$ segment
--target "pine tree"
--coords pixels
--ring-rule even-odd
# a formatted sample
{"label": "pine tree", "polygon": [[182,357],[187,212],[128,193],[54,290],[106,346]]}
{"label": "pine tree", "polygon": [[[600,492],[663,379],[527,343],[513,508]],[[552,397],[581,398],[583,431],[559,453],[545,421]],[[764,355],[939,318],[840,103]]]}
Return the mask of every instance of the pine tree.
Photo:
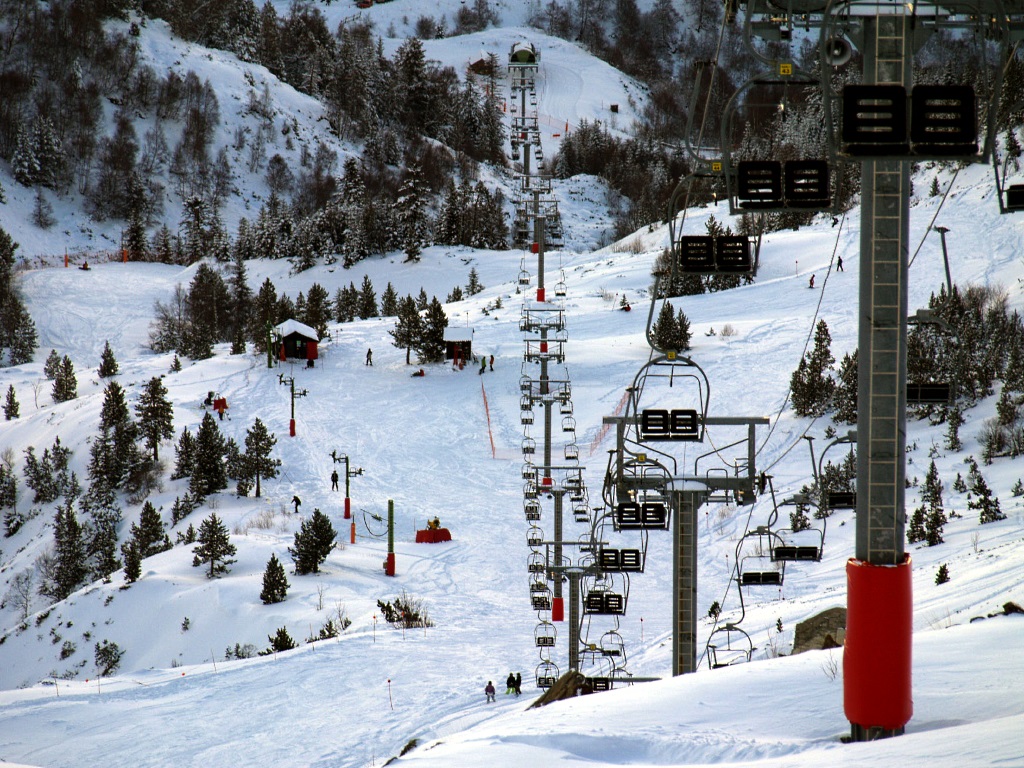
{"label": "pine tree", "polygon": [[998,498],[994,497],[975,460],[972,457],[969,461],[970,467],[968,482],[969,489],[975,497],[969,499],[967,504],[968,508],[978,510],[979,514],[979,523],[984,524],[1005,519],[1006,515],[1001,512]]}
{"label": "pine tree", "polygon": [[326,336],[328,324],[331,320],[331,303],[328,291],[317,283],[313,283],[307,293],[305,310],[301,315],[303,322],[313,328],[321,338]]}
{"label": "pine tree", "polygon": [[420,166],[415,163],[408,168],[407,176],[399,188],[395,205],[396,218],[399,224],[402,247],[406,255],[405,262],[418,261],[422,252],[428,241],[428,220],[426,212],[426,191]]}
{"label": "pine tree", "polygon": [[277,628],[276,635],[267,637],[271,644],[269,649],[262,655],[266,655],[277,652],[283,652],[298,647],[297,643],[290,636],[285,627]]}
{"label": "pine tree", "polygon": [[196,438],[195,461],[191,476],[190,491],[194,497],[202,499],[227,487],[227,479],[225,463],[226,447],[224,439],[213,416],[208,412],[205,413]]}
{"label": "pine tree", "polygon": [[125,398],[124,390],[117,381],[110,381],[105,390],[98,435],[93,441],[90,449],[91,457],[89,472],[92,481],[101,476],[113,489],[122,488],[131,475],[138,470],[141,460],[135,441],[138,434],[138,429],[130,414]]}
{"label": "pine tree", "polygon": [[399,301],[397,293],[389,281],[387,286],[381,296],[380,309],[381,316],[388,317],[395,317],[398,313]]}
{"label": "pine tree", "polygon": [[680,307],[676,317],[676,327],[677,337],[675,345],[678,351],[685,351],[691,349],[692,331],[690,322]]}
{"label": "pine tree", "polygon": [[246,479],[255,479],[256,497],[261,497],[261,478],[267,479],[277,477],[281,463],[280,459],[271,458],[270,454],[277,441],[275,435],[269,432],[261,420],[256,418],[253,427],[247,432],[245,440],[245,452],[241,458],[242,476]]}
{"label": "pine tree", "polygon": [[422,330],[422,319],[417,310],[416,303],[412,296],[408,296],[399,303],[395,327],[389,333],[393,339],[393,345],[398,348],[406,350],[406,365],[410,364],[411,351],[417,344]]}
{"label": "pine tree", "polygon": [[946,441],[945,445],[948,450],[956,452],[961,450],[962,444],[959,435],[959,428],[963,425],[964,421],[962,408],[959,403],[954,403],[947,411],[946,419],[947,423]]}
{"label": "pine tree", "polygon": [[44,364],[44,375],[47,380],[54,381],[60,372],[61,362],[61,358],[55,349],[52,348]]}
{"label": "pine tree", "polygon": [[943,506],[943,486],[936,466],[933,459],[926,474],[921,493],[921,500],[926,509],[925,530],[925,539],[930,547],[943,542],[943,527],[947,521]]}
{"label": "pine tree", "polygon": [[317,507],[310,519],[302,521],[299,531],[295,533],[294,546],[288,549],[289,553],[292,557],[295,564],[295,573],[300,575],[319,572],[319,567],[326,559],[333,548],[337,533],[326,516]]}
{"label": "pine tree", "polygon": [[925,541],[927,535],[925,528],[926,517],[924,506],[916,508],[911,515],[906,532],[908,543],[917,543]]}
{"label": "pine tree", "polygon": [[941,564],[936,574],[935,581],[936,586],[946,583],[950,580],[949,572],[947,564]]}
{"label": "pine tree", "polygon": [[[0,461],[0,508],[6,508],[13,509],[16,505],[18,493],[17,482],[17,475],[12,466],[5,461]],[[8,536],[13,534],[7,533]]]}
{"label": "pine tree", "polygon": [[177,354],[174,354],[171,365],[169,369],[169,373],[176,373],[182,371],[182,365],[180,360]]}
{"label": "pine tree", "polygon": [[674,309],[670,302],[664,301],[657,317],[651,328],[651,339],[655,347],[662,351],[674,350],[678,334]]}
{"label": "pine tree", "polygon": [[824,414],[830,405],[834,394],[835,383],[828,374],[834,360],[830,350],[831,338],[825,320],[820,320],[815,328],[814,348],[802,358],[791,378],[791,398],[794,410],[799,416],[819,416]]}
{"label": "pine tree", "polygon": [[484,290],[484,286],[480,283],[477,271],[475,267],[472,267],[469,273],[468,282],[466,286],[466,293],[470,296],[476,295]]}
{"label": "pine tree", "polygon": [[361,319],[366,319],[378,316],[376,296],[372,283],[368,275],[364,275],[358,299],[358,314]]}
{"label": "pine tree", "polygon": [[838,423],[857,424],[858,390],[858,350],[854,349],[853,353],[846,353],[840,363],[837,383],[833,400],[835,411],[834,420]]}
{"label": "pine tree", "polygon": [[144,386],[134,410],[138,419],[138,433],[143,438],[147,451],[151,452],[153,462],[159,461],[158,450],[161,440],[174,438],[173,419],[173,405],[167,397],[168,392],[160,377],[155,376]]}
{"label": "pine tree", "polygon": [[129,584],[135,583],[141,577],[142,571],[142,560],[136,544],[134,540],[130,540],[122,544],[121,550],[124,566],[125,581]]}
{"label": "pine tree", "polygon": [[443,361],[445,352],[444,332],[448,324],[448,319],[438,299],[434,296],[423,320],[420,335],[415,345],[419,362],[430,363]]}
{"label": "pine tree", "polygon": [[98,370],[98,376],[101,378],[108,378],[118,374],[119,368],[118,363],[111,348],[107,340],[101,356],[101,361]]}
{"label": "pine tree", "polygon": [[214,512],[201,523],[197,538],[197,545],[194,549],[193,568],[205,564],[209,564],[208,578],[213,578],[218,575],[227,572],[229,565],[236,561],[231,557],[236,554],[236,547],[231,544],[228,529]]}
{"label": "pine tree", "polygon": [[63,505],[58,507],[54,519],[54,558],[52,570],[47,575],[40,589],[41,593],[56,602],[64,600],[83,582],[87,573],[85,547],[82,530],[75,513],[73,501],[69,500]]}
{"label": "pine tree", "polygon": [[77,379],[72,361],[67,355],[62,358],[60,368],[54,380],[52,391],[52,395],[54,402],[59,403],[67,402],[77,397]]}
{"label": "pine tree", "polygon": [[264,604],[272,604],[281,602],[285,600],[289,584],[282,563],[277,559],[276,554],[272,554],[271,558],[268,562],[264,573],[260,598]]}
{"label": "pine tree", "polygon": [[272,327],[278,323],[277,316],[277,293],[272,281],[268,277],[262,284],[253,304],[249,319],[248,339],[252,342],[259,353],[266,353],[268,340],[268,327]]}
{"label": "pine tree", "polygon": [[176,446],[176,463],[174,472],[170,479],[179,479],[191,476],[194,470],[195,465],[196,447],[195,438],[187,428],[183,429]]}
{"label": "pine tree", "polygon": [[11,384],[8,389],[3,410],[6,420],[10,420],[17,419],[20,414],[20,407],[16,397],[13,384]]}
{"label": "pine tree", "polygon": [[151,502],[147,500],[142,507],[138,524],[133,523],[130,532],[132,541],[142,559],[169,550],[172,546],[159,513]]}

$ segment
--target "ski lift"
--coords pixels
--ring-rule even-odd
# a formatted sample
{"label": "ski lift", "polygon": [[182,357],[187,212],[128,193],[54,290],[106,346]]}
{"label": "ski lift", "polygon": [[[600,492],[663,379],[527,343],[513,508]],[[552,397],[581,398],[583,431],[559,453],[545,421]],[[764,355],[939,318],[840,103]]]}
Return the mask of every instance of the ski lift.
{"label": "ski lift", "polygon": [[573,512],[574,520],[578,523],[588,523],[590,520],[589,509],[585,503],[578,502],[573,505]]}
{"label": "ski lift", "polygon": [[541,509],[539,503],[535,500],[529,500],[524,503],[524,511],[526,522],[537,522],[541,520]]}
{"label": "ski lift", "polygon": [[599,644],[601,654],[605,657],[621,660],[624,664],[626,655],[624,641],[620,633],[615,630],[608,630],[602,636]]}
{"label": "ski lift", "polygon": [[848,509],[856,509],[856,491],[834,491],[828,490],[824,495],[824,507],[829,510]]}
{"label": "ski lift", "polygon": [[738,584],[742,587],[759,586],[781,586],[784,578],[785,561],[777,561],[772,558],[772,544],[775,537],[767,526],[759,526],[744,533],[737,544],[735,558]]}
{"label": "ski lift", "polygon": [[542,592],[531,593],[531,604],[533,609],[537,611],[551,611],[551,600],[550,589]]}
{"label": "ski lift", "polygon": [[546,564],[542,554],[534,551],[529,554],[527,568],[529,573],[533,574],[546,572]]}
{"label": "ski lift", "polygon": [[531,277],[529,272],[527,270],[523,270],[519,272],[518,283],[521,286],[529,286]]}
{"label": "ski lift", "polygon": [[566,461],[578,461],[579,457],[579,449],[577,443],[569,443],[564,446],[564,455]]}
{"label": "ski lift", "polygon": [[536,626],[534,634],[535,640],[535,646],[539,648],[550,648],[555,646],[557,637],[557,631],[555,625],[548,621],[543,621]]}
{"label": "ski lift", "polygon": [[534,415],[532,410],[522,410],[520,415],[522,425],[532,425],[534,422]]}
{"label": "ski lift", "polygon": [[537,480],[537,471],[536,466],[529,462],[523,464],[521,475],[524,480]]}
{"label": "ski lift", "polygon": [[616,506],[613,518],[613,523],[616,530],[667,529],[669,524],[668,507],[663,503],[619,502]]}
{"label": "ski lift", "polygon": [[575,432],[576,428],[576,422],[573,416],[565,416],[562,420],[562,431],[568,433]]}
{"label": "ski lift", "polygon": [[625,596],[604,587],[596,587],[586,593],[584,600],[584,613],[589,614],[612,615],[620,615],[625,613]]}
{"label": "ski lift", "polygon": [[530,548],[537,548],[543,546],[543,541],[544,541],[542,529],[536,525],[531,525],[527,534],[527,543]]}
{"label": "ski lift", "polygon": [[525,499],[536,499],[538,496],[538,490],[537,483],[532,480],[525,482],[524,485],[523,494]]}
{"label": "ski lift", "polygon": [[573,406],[572,401],[565,397],[560,401],[559,408],[560,414],[564,416],[568,415],[572,415],[573,411]]}
{"label": "ski lift", "polygon": [[567,287],[564,281],[560,281],[555,284],[554,291],[556,297],[565,297],[567,292]]}
{"label": "ski lift", "polygon": [[549,660],[544,660],[536,667],[536,675],[537,687],[541,689],[547,689],[554,686],[559,676],[559,671],[557,666]]}
{"label": "ski lift", "polygon": [[526,456],[531,456],[535,454],[536,447],[536,443],[534,439],[529,437],[525,437],[522,442],[522,453]]}
{"label": "ski lift", "polygon": [[[723,626],[715,628],[710,634],[706,648],[710,669],[716,669],[750,661],[754,648],[751,638],[747,633],[735,624],[728,623]],[[711,642],[717,638],[718,642]]]}

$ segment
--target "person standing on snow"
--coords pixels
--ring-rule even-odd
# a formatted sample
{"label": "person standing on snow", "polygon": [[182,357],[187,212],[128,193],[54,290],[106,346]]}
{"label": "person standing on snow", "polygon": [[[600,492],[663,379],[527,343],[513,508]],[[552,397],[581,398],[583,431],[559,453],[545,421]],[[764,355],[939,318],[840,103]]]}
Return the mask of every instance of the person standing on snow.
{"label": "person standing on snow", "polygon": [[521,691],[522,679],[521,673],[517,672],[515,676],[514,683],[515,694],[517,697],[521,695]]}
{"label": "person standing on snow", "polygon": [[486,371],[487,365],[487,356],[481,356],[481,366],[478,374],[481,375]]}
{"label": "person standing on snow", "polygon": [[366,355],[365,365],[369,366],[373,366],[372,359],[372,349],[368,348]]}
{"label": "person standing on snow", "polygon": [[487,702],[495,702],[495,697],[496,691],[493,685],[492,681],[488,681],[485,690],[486,697]]}
{"label": "person standing on snow", "polygon": [[515,692],[515,679],[514,675],[510,671],[506,683],[507,685],[506,696]]}

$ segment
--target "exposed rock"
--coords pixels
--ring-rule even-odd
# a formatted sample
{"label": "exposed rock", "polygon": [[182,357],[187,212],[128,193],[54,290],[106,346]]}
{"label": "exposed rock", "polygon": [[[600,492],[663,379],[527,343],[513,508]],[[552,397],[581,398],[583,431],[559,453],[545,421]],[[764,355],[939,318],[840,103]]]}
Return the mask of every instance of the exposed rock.
{"label": "exposed rock", "polygon": [[805,651],[841,647],[845,639],[847,611],[845,607],[832,607],[797,624],[795,630],[795,637],[792,654],[800,653]]}

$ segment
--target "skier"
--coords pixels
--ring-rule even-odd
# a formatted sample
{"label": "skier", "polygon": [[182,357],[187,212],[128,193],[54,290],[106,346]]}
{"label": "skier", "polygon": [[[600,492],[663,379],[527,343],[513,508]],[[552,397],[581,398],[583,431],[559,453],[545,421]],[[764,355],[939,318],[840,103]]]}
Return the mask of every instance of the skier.
{"label": "skier", "polygon": [[493,354],[491,354],[489,359],[489,363],[490,371],[493,371],[494,358]]}
{"label": "skier", "polygon": [[486,371],[487,367],[487,356],[481,356],[481,366],[478,374],[481,375]]}
{"label": "skier", "polygon": [[332,491],[339,491],[339,486],[338,484],[339,478],[337,470],[333,470],[331,477],[332,487]]}
{"label": "skier", "polygon": [[843,260],[841,254],[837,259],[837,272],[842,272],[844,271],[843,264]]}
{"label": "skier", "polygon": [[815,276],[816,275],[812,274],[809,281],[809,288],[813,289],[814,287]]}
{"label": "skier", "polygon": [[494,687],[492,681],[488,681],[487,685],[485,688],[485,693],[487,698],[487,702],[495,702],[495,694],[496,692]]}
{"label": "skier", "polygon": [[522,679],[521,673],[517,672],[515,676],[514,685],[515,690],[515,694],[517,697],[521,695],[521,691]]}
{"label": "skier", "polygon": [[506,683],[507,685],[506,696],[515,692],[515,679],[514,675],[510,671]]}
{"label": "skier", "polygon": [[372,366],[372,349],[368,348],[366,355],[365,365]]}
{"label": "skier", "polygon": [[297,495],[294,495],[292,501],[294,505],[294,511],[297,515],[301,504],[301,501]]}

